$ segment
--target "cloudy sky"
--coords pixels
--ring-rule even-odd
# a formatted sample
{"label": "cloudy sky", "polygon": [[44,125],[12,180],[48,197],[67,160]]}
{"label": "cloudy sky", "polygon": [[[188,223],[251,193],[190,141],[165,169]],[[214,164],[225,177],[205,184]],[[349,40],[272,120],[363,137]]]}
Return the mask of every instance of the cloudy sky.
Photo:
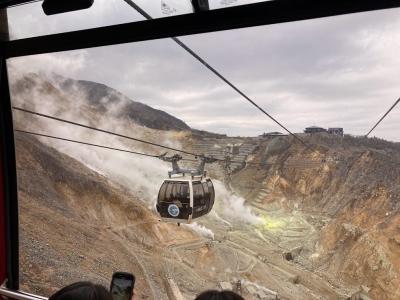
{"label": "cloudy sky", "polygon": [[[344,127],[346,133],[358,135],[365,134],[400,95],[400,9],[395,9],[337,17],[181,37],[182,40],[259,104],[294,132],[301,132],[305,126]],[[169,39],[152,41],[12,59],[12,64],[24,72],[35,71],[54,72],[72,78],[89,80],[104,83],[120,91],[133,99],[166,111],[183,120],[192,127],[231,135],[254,136],[267,131],[283,131]],[[9,21],[12,38],[16,39],[39,35],[142,20],[141,16],[121,0],[95,0],[93,7],[87,10],[49,17],[43,14],[40,2],[9,9]],[[155,17],[167,16],[160,10],[163,2],[167,4],[172,15],[190,12],[189,0],[136,0],[138,4]],[[400,142],[400,105],[388,117],[372,135]],[[248,3],[257,1],[213,0],[209,2],[212,8]]]}

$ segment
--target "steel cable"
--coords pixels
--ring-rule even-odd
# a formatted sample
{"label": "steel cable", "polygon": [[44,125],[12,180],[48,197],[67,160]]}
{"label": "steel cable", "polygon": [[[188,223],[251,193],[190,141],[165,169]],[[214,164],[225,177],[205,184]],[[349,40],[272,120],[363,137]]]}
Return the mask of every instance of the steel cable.
{"label": "steel cable", "polygon": [[[171,39],[196,59],[208,69],[223,81],[244,98],[274,122],[287,132],[297,140],[301,142],[305,147],[309,148],[310,146],[300,138],[288,129],[281,123],[270,114],[262,108],[256,103],[248,96],[230,81],[214,68],[209,64],[195,52],[179,39],[176,37],[171,37]],[[149,20],[154,19],[139,6],[131,0],[122,0],[125,2],[141,14],[145,18]]]}
{"label": "steel cable", "polygon": [[368,137],[371,132],[382,122],[385,118],[395,107],[400,101],[400,97],[391,107],[381,118],[372,128],[365,136],[366,137]]}
{"label": "steel cable", "polygon": [[[19,129],[15,129],[14,132],[54,139],[73,143],[91,146],[93,147],[106,149],[131,154],[155,158],[159,158],[160,155],[144,153],[130,150],[124,149],[108,146],[98,144],[90,143],[72,139],[60,137],[52,135],[24,130]],[[229,163],[236,163],[249,165],[268,166],[280,165],[296,167],[302,167],[319,166],[323,162],[315,161],[311,161],[307,162],[305,161],[291,162],[289,163],[285,162],[275,163],[277,162],[265,163],[261,163],[240,161],[230,160]],[[192,162],[196,162],[199,160],[193,159],[183,158],[182,161]],[[225,162],[225,160],[217,159],[217,161],[221,162]]]}

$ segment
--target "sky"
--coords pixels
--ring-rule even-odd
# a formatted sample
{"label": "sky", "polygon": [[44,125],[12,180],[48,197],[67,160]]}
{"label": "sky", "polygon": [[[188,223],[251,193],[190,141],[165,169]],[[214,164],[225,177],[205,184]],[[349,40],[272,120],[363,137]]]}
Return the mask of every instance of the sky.
{"label": "sky", "polygon": [[[343,127],[346,134],[364,135],[400,96],[400,8],[350,15],[180,37],[184,42],[273,116],[294,132],[302,132],[305,127],[313,125],[324,127]],[[264,132],[277,131],[283,132],[280,128],[177,45],[170,38],[143,42],[11,59],[12,71],[57,73],[67,77],[100,82],[118,90],[133,100],[142,102],[180,118],[193,128],[236,136],[256,136]],[[136,21],[143,18],[122,0],[95,0],[91,9],[54,16],[45,16],[41,9],[41,2],[15,7],[8,10],[11,39],[17,39],[40,35]],[[179,0],[136,0],[139,5],[154,17],[189,13],[191,9],[189,1]],[[399,105],[371,135],[400,143]],[[212,9],[258,1],[211,0],[210,5]],[[162,3],[166,4],[169,9],[162,11]]]}

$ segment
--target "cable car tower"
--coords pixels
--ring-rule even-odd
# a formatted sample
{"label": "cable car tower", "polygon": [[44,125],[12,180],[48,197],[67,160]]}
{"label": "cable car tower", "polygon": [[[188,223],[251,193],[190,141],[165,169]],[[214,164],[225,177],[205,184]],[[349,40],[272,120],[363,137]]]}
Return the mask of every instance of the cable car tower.
{"label": "cable car tower", "polygon": [[212,157],[207,157],[203,155],[199,156],[200,162],[197,169],[184,169],[179,166],[178,162],[183,159],[181,155],[176,154],[167,158],[166,153],[157,157],[164,161],[172,163],[172,170],[168,172],[168,178],[166,178],[160,188],[157,201],[156,209],[163,221],[177,223],[189,223],[194,219],[199,218],[209,213],[214,205],[215,195],[214,187],[211,179],[207,177],[207,173],[204,169],[206,163],[212,163],[218,160]]}

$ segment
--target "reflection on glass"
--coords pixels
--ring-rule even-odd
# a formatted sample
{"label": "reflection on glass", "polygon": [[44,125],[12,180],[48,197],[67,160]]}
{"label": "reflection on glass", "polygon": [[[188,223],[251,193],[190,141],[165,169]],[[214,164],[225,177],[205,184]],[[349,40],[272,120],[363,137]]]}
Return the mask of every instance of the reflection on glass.
{"label": "reflection on glass", "polygon": [[[156,158],[103,149],[19,133],[15,133],[19,188],[21,284],[23,290],[46,296],[67,283],[84,279],[109,285],[111,274],[118,270],[136,274],[138,299],[194,299],[197,294],[207,289],[230,289],[239,292],[247,299],[310,299],[311,294],[317,298],[338,299],[365,294],[374,299],[396,299],[400,276],[398,256],[399,192],[398,186],[400,154],[398,128],[398,106],[373,133],[377,138],[363,136],[371,126],[398,98],[400,22],[399,9],[386,11],[199,35],[181,38],[193,49],[307,143],[310,148],[298,143],[168,39],[78,51],[12,59],[8,61],[12,105],[168,146],[169,150],[42,118],[17,111],[13,112],[14,128],[153,155],[174,154],[173,147],[223,160],[206,168],[215,185],[193,183],[193,215],[204,216],[189,225],[169,223],[160,220],[155,209],[157,193],[173,207],[172,213],[186,219],[189,213],[189,186],[174,179],[175,185],[165,181],[171,166]],[[195,155],[185,155],[184,168],[191,168]],[[208,202],[215,204],[208,216]],[[327,128],[344,128],[344,136],[340,131]],[[156,2],[157,9],[161,12],[161,2]]]}
{"label": "reflection on glass", "polygon": [[[140,21],[144,19],[138,12],[122,0],[96,0],[91,8],[83,10],[48,16],[44,14],[41,5],[42,2],[38,2],[12,7],[7,10],[11,35],[11,39],[17,39],[56,33],[72,31],[131,22]],[[137,1],[132,1],[143,9],[154,18],[157,18],[188,13],[193,12],[190,0],[183,1],[171,0],[156,0],[148,1],[141,0]]]}
{"label": "reflection on glass", "polygon": [[[125,23],[143,20],[144,18],[134,9],[127,2],[136,4],[153,18],[158,18],[190,13],[194,11],[190,0],[137,0],[133,1],[129,0],[96,0],[91,8],[83,10],[54,15],[50,16],[46,16],[42,10],[41,1],[11,7],[7,9],[11,36],[10,34],[10,39],[18,39],[36,36],[72,31]],[[259,2],[255,0],[209,0],[210,9],[216,9]]]}

